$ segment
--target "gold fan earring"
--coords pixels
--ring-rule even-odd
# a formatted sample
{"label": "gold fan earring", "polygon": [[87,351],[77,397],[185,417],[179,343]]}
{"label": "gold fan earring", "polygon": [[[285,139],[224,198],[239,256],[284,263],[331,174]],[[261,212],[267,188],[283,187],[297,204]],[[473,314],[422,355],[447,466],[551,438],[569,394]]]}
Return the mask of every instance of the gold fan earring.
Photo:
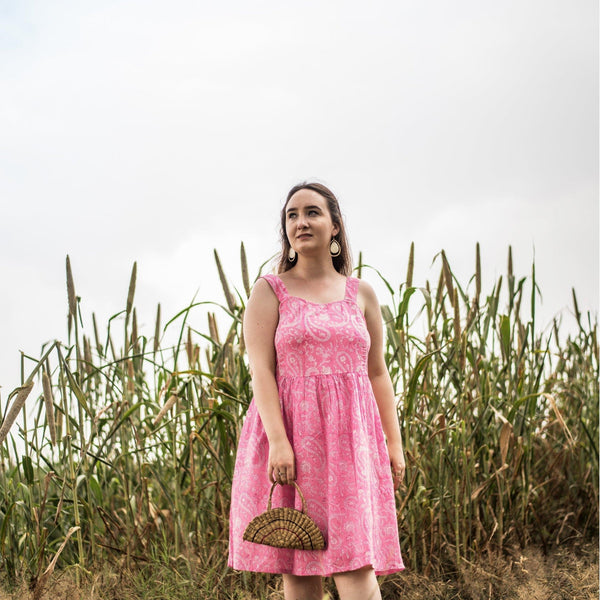
{"label": "gold fan earring", "polygon": [[332,238],[330,245],[330,253],[332,257],[336,257],[340,255],[341,253],[341,247],[338,241],[334,238]]}

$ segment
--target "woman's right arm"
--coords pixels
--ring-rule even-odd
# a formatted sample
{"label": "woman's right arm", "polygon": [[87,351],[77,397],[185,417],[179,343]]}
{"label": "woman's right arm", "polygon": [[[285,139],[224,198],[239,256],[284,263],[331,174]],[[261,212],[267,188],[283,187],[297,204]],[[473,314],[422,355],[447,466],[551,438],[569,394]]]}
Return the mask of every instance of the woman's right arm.
{"label": "woman's right arm", "polygon": [[[279,317],[279,304],[277,298],[266,279],[258,279],[254,286],[246,307],[244,318],[244,338],[248,354],[254,395],[254,401],[266,433],[269,445],[268,476],[271,482],[278,481],[282,483],[295,480],[294,453],[285,431],[275,374],[276,362],[274,339]],[[283,477],[278,477],[279,472],[286,473]]]}

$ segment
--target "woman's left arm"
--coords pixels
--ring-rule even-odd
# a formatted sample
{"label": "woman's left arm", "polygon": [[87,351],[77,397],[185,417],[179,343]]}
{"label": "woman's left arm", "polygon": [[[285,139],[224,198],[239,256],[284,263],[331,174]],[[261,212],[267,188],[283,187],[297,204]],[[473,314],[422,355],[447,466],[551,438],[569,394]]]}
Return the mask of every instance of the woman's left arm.
{"label": "woman's left arm", "polygon": [[363,306],[367,327],[371,340],[371,344],[368,357],[368,373],[380,415],[382,425],[387,442],[387,446],[395,488],[398,488],[405,475],[405,461],[401,434],[398,417],[394,390],[384,358],[383,323],[380,306],[375,293],[370,285],[361,280],[359,290],[359,301]]}

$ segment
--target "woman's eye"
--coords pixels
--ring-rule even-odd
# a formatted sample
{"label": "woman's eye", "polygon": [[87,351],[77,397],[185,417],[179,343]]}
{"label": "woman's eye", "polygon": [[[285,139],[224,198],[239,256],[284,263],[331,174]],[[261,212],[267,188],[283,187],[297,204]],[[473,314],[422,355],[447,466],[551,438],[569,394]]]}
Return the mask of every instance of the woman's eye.
{"label": "woman's eye", "polygon": [[317,211],[313,209],[314,210],[310,210],[308,214],[311,215],[318,215],[318,211]]}

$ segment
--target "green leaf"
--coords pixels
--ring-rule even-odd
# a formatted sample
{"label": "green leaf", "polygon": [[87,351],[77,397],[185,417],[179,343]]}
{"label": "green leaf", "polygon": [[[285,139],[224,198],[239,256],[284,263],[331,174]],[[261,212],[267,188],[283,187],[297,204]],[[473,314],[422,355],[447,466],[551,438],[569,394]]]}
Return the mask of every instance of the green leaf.
{"label": "green leaf", "polygon": [[69,386],[75,395],[77,399],[83,408],[86,414],[92,419],[94,418],[90,411],[87,401],[83,392],[79,386],[73,375],[69,369],[66,361],[61,354],[62,365],[67,376],[69,382]]}
{"label": "green leaf", "polygon": [[96,500],[100,503],[102,500],[102,491],[100,486],[95,476],[91,475],[89,478],[89,485],[92,492]]}
{"label": "green leaf", "polygon": [[440,352],[442,349],[437,349],[424,355],[418,360],[409,380],[406,402],[406,414],[411,416],[419,377],[429,361],[435,354]]}
{"label": "green leaf", "polygon": [[14,501],[8,508],[5,515],[0,528],[0,548],[3,556],[5,554],[5,543],[8,527],[9,520],[15,505]]}
{"label": "green leaf", "polygon": [[511,346],[510,323],[510,318],[506,315],[500,315],[500,334],[503,353],[506,360],[508,360],[510,353]]}
{"label": "green leaf", "polygon": [[29,456],[24,455],[22,458],[21,463],[26,481],[28,485],[32,485],[34,481],[34,474],[32,461]]}

